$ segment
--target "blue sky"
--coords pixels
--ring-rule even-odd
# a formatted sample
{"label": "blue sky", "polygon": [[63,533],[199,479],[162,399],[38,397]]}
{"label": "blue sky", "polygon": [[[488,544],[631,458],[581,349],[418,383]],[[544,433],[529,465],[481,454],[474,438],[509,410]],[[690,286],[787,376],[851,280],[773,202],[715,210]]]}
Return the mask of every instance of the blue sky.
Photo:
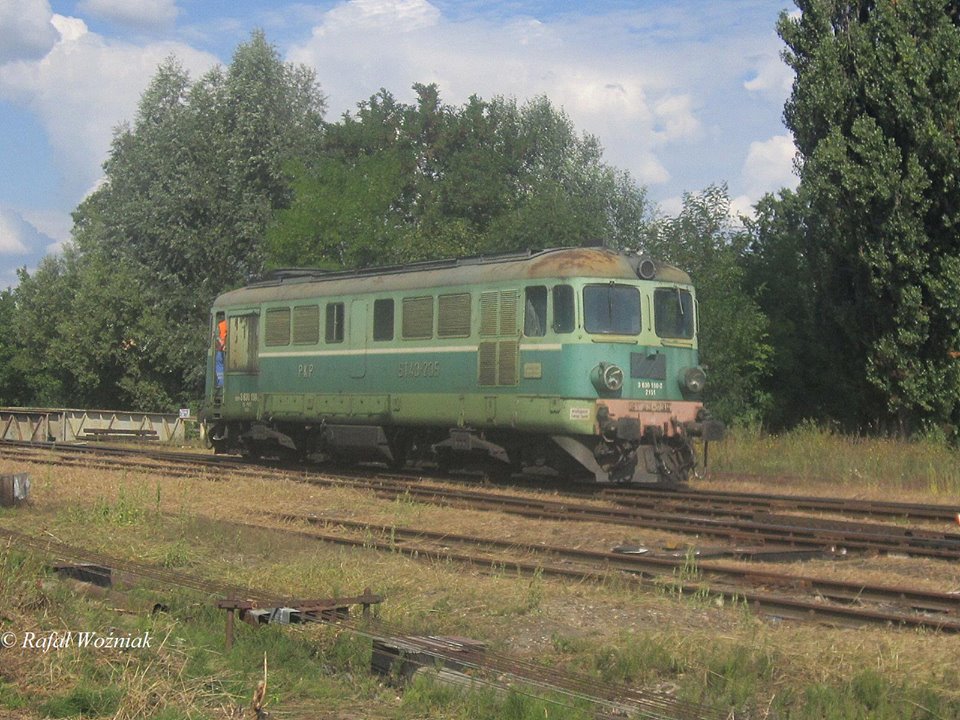
{"label": "blue sky", "polygon": [[666,214],[677,212],[683,194],[726,181],[737,211],[746,212],[764,193],[797,183],[792,171],[793,144],[780,116],[793,76],[779,58],[782,45],[775,32],[777,16],[795,8],[788,0],[649,0],[498,0],[325,0],[317,3],[251,0],[0,0],[0,288],[16,285],[16,267],[35,268],[43,254],[58,252],[71,236],[70,211],[98,184],[114,127],[133,116],[139,96],[160,62],[173,53],[196,78],[217,63],[228,63],[234,47],[260,27],[285,59],[313,66],[328,101],[327,119],[332,121],[383,86],[402,100],[411,100],[413,82],[436,82],[446,103],[460,104],[472,94],[526,98],[544,93],[565,110],[577,127],[600,138],[607,162],[630,172]]}

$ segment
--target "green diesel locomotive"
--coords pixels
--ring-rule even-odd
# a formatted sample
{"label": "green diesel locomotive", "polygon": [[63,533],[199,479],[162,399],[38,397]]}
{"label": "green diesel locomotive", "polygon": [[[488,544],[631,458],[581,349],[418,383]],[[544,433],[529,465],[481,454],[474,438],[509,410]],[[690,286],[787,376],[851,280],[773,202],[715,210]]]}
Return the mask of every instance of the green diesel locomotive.
{"label": "green diesel locomotive", "polygon": [[719,439],[723,426],[706,418],[701,398],[705,380],[697,349],[697,302],[688,274],[645,257],[595,248],[565,248],[526,253],[428,262],[344,272],[295,269],[275,271],[260,281],[218,297],[212,310],[203,428],[216,452],[240,452],[252,456],[283,454],[383,460],[396,467],[426,459],[447,468],[485,466],[491,472],[510,473],[529,468],[588,473],[598,482],[682,483],[696,467],[691,438]]}

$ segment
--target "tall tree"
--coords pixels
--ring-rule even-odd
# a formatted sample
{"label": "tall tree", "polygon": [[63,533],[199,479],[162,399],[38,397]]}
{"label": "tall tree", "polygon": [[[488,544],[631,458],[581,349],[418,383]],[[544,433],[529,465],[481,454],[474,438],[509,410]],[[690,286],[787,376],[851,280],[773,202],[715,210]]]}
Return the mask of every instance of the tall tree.
{"label": "tall tree", "polygon": [[105,182],[74,211],[74,253],[25,284],[20,294],[25,314],[39,315],[44,294],[31,289],[47,282],[75,293],[59,315],[45,324],[63,325],[49,340],[52,357],[61,358],[49,371],[57,378],[61,402],[106,402],[148,409],[176,406],[198,396],[202,384],[209,305],[216,294],[260,272],[264,263],[263,234],[273,212],[289,203],[292,190],[283,166],[304,151],[321,128],[324,101],[310,69],[283,63],[260,31],[238,47],[228,68],[215,68],[194,84],[175,58],[164,62],[142,96],[134,122],[117,129],[105,170]]}
{"label": "tall tree", "polygon": [[840,367],[847,382],[834,389],[845,394],[845,420],[909,433],[927,423],[951,424],[954,430],[960,421],[960,364],[950,354],[960,347],[960,234],[960,132],[956,119],[960,98],[960,32],[957,3],[940,0],[797,0],[800,15],[782,14],[777,28],[787,47],[784,57],[797,74],[783,115],[799,149],[801,181],[795,202],[803,209],[799,253],[812,280],[819,341],[827,350],[819,360],[829,364],[830,374]]}
{"label": "tall tree", "polygon": [[32,396],[25,373],[29,366],[25,366],[21,340],[17,326],[17,300],[14,292],[8,289],[0,291],[0,406],[21,406],[29,402]]}
{"label": "tall tree", "polygon": [[644,191],[626,174],[603,163],[601,145],[591,136],[579,135],[566,115],[542,96],[522,105],[502,98],[486,101],[474,96],[461,108],[443,104],[435,85],[416,85],[417,102],[410,105],[399,102],[384,89],[327,129],[313,158],[296,166],[296,198],[290,209],[280,213],[269,234],[273,263],[353,267],[437,257],[576,244],[603,239],[613,246],[634,244],[648,214]]}

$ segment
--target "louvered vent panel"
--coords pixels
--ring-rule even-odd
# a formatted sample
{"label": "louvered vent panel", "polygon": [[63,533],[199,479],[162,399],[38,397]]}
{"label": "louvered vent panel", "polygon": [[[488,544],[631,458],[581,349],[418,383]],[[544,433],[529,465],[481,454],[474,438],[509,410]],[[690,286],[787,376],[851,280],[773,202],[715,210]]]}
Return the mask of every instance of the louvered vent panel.
{"label": "louvered vent panel", "polygon": [[265,342],[266,346],[284,346],[290,344],[290,317],[291,313],[289,308],[277,308],[267,310],[266,315],[266,323]]}
{"label": "louvered vent panel", "polygon": [[451,295],[441,295],[438,299],[438,336],[442,338],[447,337],[466,337],[470,336],[471,314],[471,296],[466,293]]}
{"label": "louvered vent panel", "polygon": [[517,334],[518,320],[517,312],[518,310],[518,292],[515,290],[505,290],[500,292],[500,323],[499,334],[502,336],[513,336]]}
{"label": "louvered vent panel", "polygon": [[478,358],[478,384],[482,386],[489,386],[497,384],[497,343],[493,341],[488,341],[479,343]]}
{"label": "louvered vent panel", "polygon": [[318,304],[308,306],[296,306],[293,310],[293,330],[292,332],[294,344],[315,344],[319,342],[320,325]]}
{"label": "louvered vent panel", "polygon": [[480,302],[480,310],[481,314],[480,325],[480,334],[483,336],[496,336],[498,333],[498,327],[499,293],[493,291],[481,293]]}
{"label": "louvered vent panel", "polygon": [[516,385],[518,381],[519,342],[515,340],[511,341],[503,341],[499,342],[499,360],[498,364],[499,370],[498,385]]}
{"label": "louvered vent panel", "polygon": [[406,339],[427,339],[432,337],[433,331],[433,297],[416,297],[414,298],[404,298],[402,306],[402,337]]}

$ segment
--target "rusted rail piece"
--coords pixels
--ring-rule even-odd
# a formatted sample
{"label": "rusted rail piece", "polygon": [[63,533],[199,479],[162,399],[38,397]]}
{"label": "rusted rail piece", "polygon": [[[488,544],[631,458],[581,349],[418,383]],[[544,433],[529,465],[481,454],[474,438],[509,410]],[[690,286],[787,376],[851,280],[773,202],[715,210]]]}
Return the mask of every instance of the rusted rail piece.
{"label": "rusted rail piece", "polygon": [[230,598],[218,601],[217,607],[226,611],[226,650],[230,650],[234,643],[234,622],[236,618],[256,627],[263,624],[300,624],[310,622],[331,622],[347,618],[350,606],[361,605],[363,617],[369,617],[371,605],[382,603],[383,597],[374,593],[366,587],[361,595],[349,597],[302,600],[291,600],[280,607],[266,607],[254,600]]}
{"label": "rusted rail piece", "polygon": [[836,513],[874,517],[887,517],[948,522],[953,523],[960,508],[952,505],[899,502],[845,498],[719,491],[702,489],[666,492],[637,488],[624,489],[612,488],[601,491],[601,495],[624,503],[643,502],[643,498],[688,503],[712,503],[716,505],[725,504],[736,507],[747,506],[772,510],[793,510]]}
{"label": "rusted rail piece", "polygon": [[[879,624],[905,628],[924,628],[953,633],[960,632],[960,597],[952,595],[801,577],[792,577],[703,563],[698,569],[707,577],[716,569],[718,575],[728,574],[767,582],[772,586],[802,588],[807,596],[817,595],[813,600],[771,593],[735,579],[709,583],[704,580],[683,580],[672,574],[678,567],[676,560],[643,556],[629,556],[581,551],[586,555],[606,556],[609,561],[586,567],[573,567],[561,557],[547,563],[542,559],[501,558],[450,549],[456,535],[420,532],[421,537],[436,535],[446,542],[444,546],[429,546],[397,541],[405,532],[392,529],[392,539],[353,538],[310,531],[287,530],[286,532],[324,542],[401,554],[420,559],[461,562],[486,571],[498,572],[508,570],[524,575],[540,575],[592,581],[627,578],[641,585],[669,590],[683,597],[706,596],[723,598],[725,602],[750,606],[756,613],[778,618],[820,621],[850,627]],[[864,600],[894,604],[901,608],[906,604],[920,612],[906,612],[887,609],[858,607],[851,604]],[[839,604],[827,604],[821,599],[832,599]],[[412,539],[419,531],[408,531]],[[515,549],[521,546],[509,542]]]}
{"label": "rusted rail piece", "polygon": [[[960,559],[960,534],[906,529],[897,526],[827,523],[810,518],[768,516],[764,518],[743,519],[746,512],[735,513],[739,518],[720,518],[697,514],[689,510],[673,516],[652,510],[622,508],[607,508],[564,501],[492,493],[478,489],[468,490],[418,486],[410,482],[384,478],[330,477],[306,475],[302,471],[289,477],[319,485],[367,488],[385,498],[405,496],[424,502],[448,506],[503,512],[533,518],[563,521],[580,520],[662,530],[677,533],[720,538],[731,542],[772,543],[804,550],[820,550],[833,547],[851,551],[887,553],[891,552],[944,559]],[[203,467],[224,467],[212,458],[177,455],[175,461]],[[259,477],[277,471],[245,468],[239,472]],[[138,454],[168,461],[172,457],[164,453]],[[236,468],[236,460],[226,463]]]}

